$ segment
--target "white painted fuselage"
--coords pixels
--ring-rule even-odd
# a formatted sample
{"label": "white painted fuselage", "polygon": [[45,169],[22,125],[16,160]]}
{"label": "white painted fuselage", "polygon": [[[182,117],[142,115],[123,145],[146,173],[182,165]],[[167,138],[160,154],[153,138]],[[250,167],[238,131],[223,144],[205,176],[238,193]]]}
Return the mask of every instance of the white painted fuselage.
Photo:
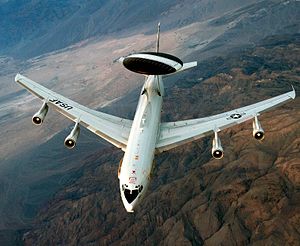
{"label": "white painted fuselage", "polygon": [[146,80],[141,93],[132,126],[122,164],[121,164],[119,176],[121,197],[127,212],[133,212],[136,206],[142,198],[148,187],[152,170],[156,144],[159,133],[159,129],[162,104],[162,98],[164,90],[161,76],[149,75]]}

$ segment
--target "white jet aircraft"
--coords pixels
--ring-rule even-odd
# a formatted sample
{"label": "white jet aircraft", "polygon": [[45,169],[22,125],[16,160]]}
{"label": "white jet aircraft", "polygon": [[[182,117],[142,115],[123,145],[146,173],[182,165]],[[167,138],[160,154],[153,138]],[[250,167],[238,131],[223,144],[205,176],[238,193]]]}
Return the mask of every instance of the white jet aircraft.
{"label": "white jet aircraft", "polygon": [[196,66],[197,62],[184,63],[178,58],[171,55],[159,52],[159,26],[158,28],[156,52],[146,52],[134,54],[119,59],[127,69],[145,75],[146,79],[141,92],[136,112],[133,121],[121,118],[90,109],[44,87],[20,74],[16,75],[15,80],[33,94],[43,100],[42,108],[31,118],[34,124],[41,125],[44,120],[50,106],[74,122],[75,126],[64,142],[66,147],[73,148],[76,144],[79,134],[81,125],[125,152],[124,156],[120,163],[118,173],[121,197],[125,208],[128,212],[133,212],[145,193],[148,187],[153,166],[154,155],[181,145],[201,138],[210,134],[214,135],[212,147],[212,156],[220,160],[223,156],[223,149],[218,135],[219,131],[237,124],[253,119],[253,135],[255,139],[262,140],[265,134],[257,117],[263,112],[295,98],[295,90],[286,93],[251,105],[208,117],[174,122],[160,122],[162,104],[164,93],[163,76],[180,72]]}

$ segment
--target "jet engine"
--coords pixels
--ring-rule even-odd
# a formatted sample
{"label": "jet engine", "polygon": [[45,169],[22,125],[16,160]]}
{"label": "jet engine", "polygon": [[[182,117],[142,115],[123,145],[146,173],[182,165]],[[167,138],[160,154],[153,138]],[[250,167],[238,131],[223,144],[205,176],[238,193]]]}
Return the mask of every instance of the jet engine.
{"label": "jet engine", "polygon": [[219,139],[218,134],[219,133],[215,132],[215,136],[213,140],[213,146],[211,152],[212,156],[216,159],[222,159],[224,155],[224,152],[222,147],[220,137]]}
{"label": "jet engine", "polygon": [[77,122],[71,132],[66,138],[64,142],[64,144],[67,148],[71,149],[75,147],[77,140],[79,136],[80,130],[79,123]]}
{"label": "jet engine", "polygon": [[218,136],[217,132],[215,132],[215,136],[213,140],[212,152],[212,156],[216,159],[220,159],[223,158],[224,154],[223,149],[222,147],[220,138]]}
{"label": "jet engine", "polygon": [[260,141],[264,139],[265,135],[263,128],[261,126],[260,121],[259,123],[258,119],[256,115],[253,121],[253,137],[258,140],[260,140]]}
{"label": "jet engine", "polygon": [[37,125],[41,125],[43,122],[47,114],[48,110],[48,106],[46,102],[45,101],[39,111],[35,114],[34,115],[32,118],[32,120],[33,124]]}

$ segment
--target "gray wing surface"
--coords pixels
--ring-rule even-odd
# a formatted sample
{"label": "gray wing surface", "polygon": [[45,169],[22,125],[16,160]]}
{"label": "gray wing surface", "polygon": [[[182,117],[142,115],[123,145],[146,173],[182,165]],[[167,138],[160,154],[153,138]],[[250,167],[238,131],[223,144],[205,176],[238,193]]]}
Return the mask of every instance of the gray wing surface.
{"label": "gray wing surface", "polygon": [[208,117],[174,122],[162,123],[160,127],[160,134],[157,143],[156,148],[158,152],[162,152],[203,137],[212,133],[216,131],[217,132],[219,131],[241,123],[251,119],[270,109],[278,106],[290,100],[295,98],[296,95],[293,87],[293,90],[284,94],[247,106],[223,113]]}
{"label": "gray wing surface", "polygon": [[51,107],[74,122],[77,122],[92,132],[119,148],[125,149],[127,145],[129,135],[132,123],[131,120],[121,118],[90,109],[75,102],[57,93],[52,91],[20,74],[16,74],[15,81],[24,87],[30,92],[36,96],[43,100]]}

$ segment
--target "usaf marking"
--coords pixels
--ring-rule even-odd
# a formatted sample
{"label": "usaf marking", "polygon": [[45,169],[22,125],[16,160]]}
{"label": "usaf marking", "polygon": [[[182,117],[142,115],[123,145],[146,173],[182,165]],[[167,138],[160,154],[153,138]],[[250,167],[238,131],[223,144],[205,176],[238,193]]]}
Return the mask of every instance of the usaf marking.
{"label": "usaf marking", "polygon": [[69,110],[73,109],[73,107],[68,105],[68,104],[65,103],[59,100],[55,99],[50,99],[49,102],[53,102],[52,103],[57,105],[61,107],[62,108],[67,109],[65,110]]}

